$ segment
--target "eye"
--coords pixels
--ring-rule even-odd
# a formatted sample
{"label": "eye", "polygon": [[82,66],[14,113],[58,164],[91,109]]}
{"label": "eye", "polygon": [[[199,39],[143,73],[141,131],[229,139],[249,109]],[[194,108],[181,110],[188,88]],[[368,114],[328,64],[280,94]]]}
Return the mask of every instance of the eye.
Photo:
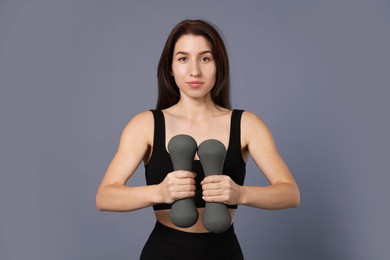
{"label": "eye", "polygon": [[177,61],[184,62],[188,60],[188,58],[186,57],[181,57],[177,59],[179,60]]}
{"label": "eye", "polygon": [[211,60],[211,58],[207,57],[201,57],[200,60],[202,62],[210,62]]}

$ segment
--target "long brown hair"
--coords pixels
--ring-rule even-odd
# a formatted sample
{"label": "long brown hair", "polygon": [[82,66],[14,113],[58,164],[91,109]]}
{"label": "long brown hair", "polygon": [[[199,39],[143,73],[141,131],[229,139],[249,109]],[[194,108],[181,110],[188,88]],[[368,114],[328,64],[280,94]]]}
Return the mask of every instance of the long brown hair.
{"label": "long brown hair", "polygon": [[215,28],[208,22],[201,20],[184,20],[173,28],[167,40],[159,61],[157,73],[158,81],[158,92],[157,109],[165,109],[177,103],[180,98],[180,93],[174,79],[171,74],[172,67],[173,51],[176,43],[179,38],[184,35],[190,34],[204,37],[208,40],[212,47],[212,51],[216,66],[216,81],[211,93],[211,97],[214,103],[219,106],[230,109],[230,85],[229,62],[227,52],[223,40]]}

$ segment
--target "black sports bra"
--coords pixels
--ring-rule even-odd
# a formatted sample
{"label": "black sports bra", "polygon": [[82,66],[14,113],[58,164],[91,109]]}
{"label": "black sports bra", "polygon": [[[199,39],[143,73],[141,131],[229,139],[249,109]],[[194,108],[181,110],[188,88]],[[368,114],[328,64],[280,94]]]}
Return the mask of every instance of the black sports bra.
{"label": "black sports bra", "polygon": [[[161,183],[169,172],[174,171],[170,155],[166,149],[165,134],[165,121],[163,112],[160,110],[151,110],[154,117],[154,131],[153,150],[149,162],[145,165],[146,185],[152,185]],[[230,176],[233,181],[239,185],[243,185],[246,171],[246,164],[242,157],[241,147],[240,124],[243,110],[232,110],[229,143],[223,169],[223,174]],[[196,194],[194,198],[197,208],[205,207],[205,202],[202,198],[202,188],[200,183],[205,176],[201,164],[199,160],[194,160],[193,163],[192,169],[196,174],[195,180],[196,182]],[[170,209],[172,204],[158,204],[153,206],[154,210]],[[237,205],[228,205],[228,208],[237,208]]]}

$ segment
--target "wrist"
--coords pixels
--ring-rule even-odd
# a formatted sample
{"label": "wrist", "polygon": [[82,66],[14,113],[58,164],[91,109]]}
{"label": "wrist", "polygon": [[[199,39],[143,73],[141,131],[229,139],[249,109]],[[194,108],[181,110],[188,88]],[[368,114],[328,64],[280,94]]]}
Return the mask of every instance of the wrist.
{"label": "wrist", "polygon": [[155,184],[157,185],[153,185],[147,186],[150,188],[151,202],[153,205],[156,204],[160,204],[162,203],[160,194],[159,190],[160,188],[159,184]]}
{"label": "wrist", "polygon": [[238,204],[242,205],[246,205],[247,201],[246,194],[246,187],[244,186],[239,186],[239,195]]}

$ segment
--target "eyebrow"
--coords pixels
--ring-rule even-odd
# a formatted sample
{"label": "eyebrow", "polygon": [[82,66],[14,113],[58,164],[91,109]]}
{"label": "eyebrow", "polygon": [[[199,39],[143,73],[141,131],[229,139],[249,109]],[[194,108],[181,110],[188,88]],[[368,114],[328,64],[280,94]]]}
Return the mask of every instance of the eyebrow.
{"label": "eyebrow", "polygon": [[[208,53],[212,54],[213,53],[209,50],[206,50],[201,52],[197,55],[202,55]],[[189,55],[189,53],[182,51],[178,51],[175,55],[175,56],[180,54],[185,55]]]}

